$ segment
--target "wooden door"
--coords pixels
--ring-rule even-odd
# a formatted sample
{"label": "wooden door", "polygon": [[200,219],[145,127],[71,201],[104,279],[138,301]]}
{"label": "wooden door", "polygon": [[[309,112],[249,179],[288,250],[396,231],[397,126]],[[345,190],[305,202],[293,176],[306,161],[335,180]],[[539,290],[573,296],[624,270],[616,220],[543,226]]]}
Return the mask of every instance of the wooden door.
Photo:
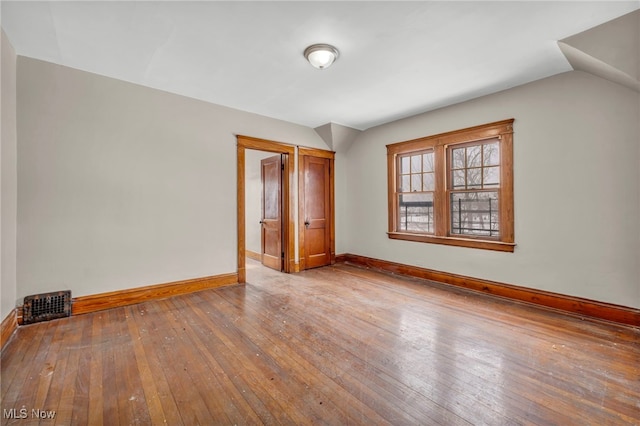
{"label": "wooden door", "polygon": [[299,219],[305,226],[300,228],[303,232],[303,246],[302,255],[305,269],[313,268],[331,264],[332,256],[332,200],[330,171],[332,159],[305,155],[301,157],[301,171],[303,175],[301,192],[302,198],[302,214]]}
{"label": "wooden door", "polygon": [[261,160],[261,180],[262,184],[261,207],[261,258],[262,264],[268,267],[279,271],[283,271],[282,232],[282,160],[281,155],[278,155]]}

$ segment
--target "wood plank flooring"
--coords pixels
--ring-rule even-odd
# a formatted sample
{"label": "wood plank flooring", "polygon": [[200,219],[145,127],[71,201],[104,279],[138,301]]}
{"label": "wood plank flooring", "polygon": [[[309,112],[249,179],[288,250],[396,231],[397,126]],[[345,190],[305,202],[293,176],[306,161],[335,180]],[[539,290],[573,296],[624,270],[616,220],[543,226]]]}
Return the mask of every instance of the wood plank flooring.
{"label": "wood plank flooring", "polygon": [[[400,425],[609,425],[640,424],[640,334],[637,329],[597,322],[432,283],[402,278],[342,264],[290,275],[275,273],[248,259],[247,270],[248,283],[21,327],[1,355],[2,424],[169,425],[253,424]],[[39,419],[32,410],[56,414],[53,419]]]}

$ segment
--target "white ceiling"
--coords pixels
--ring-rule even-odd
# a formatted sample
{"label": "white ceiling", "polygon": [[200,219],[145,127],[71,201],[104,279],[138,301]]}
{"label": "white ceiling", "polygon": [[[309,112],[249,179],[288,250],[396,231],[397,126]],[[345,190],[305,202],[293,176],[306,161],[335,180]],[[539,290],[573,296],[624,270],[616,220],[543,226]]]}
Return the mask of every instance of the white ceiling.
{"label": "white ceiling", "polygon": [[[622,2],[570,1],[509,2],[357,1],[222,2],[218,1],[180,2],[157,1],[65,2],[1,2],[1,24],[18,55],[35,58],[307,126],[315,127],[331,122],[361,130],[393,120],[512,87],[572,69],[555,42],[640,8],[639,0]],[[315,70],[304,59],[302,51],[312,43],[331,43],[341,51],[341,58],[328,70]]]}

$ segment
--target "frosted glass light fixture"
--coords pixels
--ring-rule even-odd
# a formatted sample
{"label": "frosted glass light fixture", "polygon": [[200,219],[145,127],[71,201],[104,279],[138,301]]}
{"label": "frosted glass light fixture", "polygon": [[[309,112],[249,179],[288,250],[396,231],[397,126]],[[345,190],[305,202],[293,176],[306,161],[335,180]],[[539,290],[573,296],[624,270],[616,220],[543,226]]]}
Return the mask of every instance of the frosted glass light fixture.
{"label": "frosted glass light fixture", "polygon": [[311,65],[318,69],[324,69],[329,67],[339,56],[339,51],[333,46],[326,44],[315,44],[305,48],[304,55]]}

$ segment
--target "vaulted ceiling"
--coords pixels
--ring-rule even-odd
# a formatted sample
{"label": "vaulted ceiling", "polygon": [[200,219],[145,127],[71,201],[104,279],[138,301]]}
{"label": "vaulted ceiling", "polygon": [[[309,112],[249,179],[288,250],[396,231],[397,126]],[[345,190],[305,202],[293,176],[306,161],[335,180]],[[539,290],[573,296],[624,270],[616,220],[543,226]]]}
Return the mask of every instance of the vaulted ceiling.
{"label": "vaulted ceiling", "polygon": [[[2,26],[18,55],[39,59],[242,110],[312,127],[335,123],[361,130],[383,123],[505,89],[572,69],[556,42],[640,8],[638,1],[437,2],[433,1],[314,2],[306,1],[271,2],[217,1],[181,2],[160,1],[66,2],[1,2]],[[312,43],[333,43],[341,52],[339,60],[328,70],[316,70],[305,61],[302,52]]]}

